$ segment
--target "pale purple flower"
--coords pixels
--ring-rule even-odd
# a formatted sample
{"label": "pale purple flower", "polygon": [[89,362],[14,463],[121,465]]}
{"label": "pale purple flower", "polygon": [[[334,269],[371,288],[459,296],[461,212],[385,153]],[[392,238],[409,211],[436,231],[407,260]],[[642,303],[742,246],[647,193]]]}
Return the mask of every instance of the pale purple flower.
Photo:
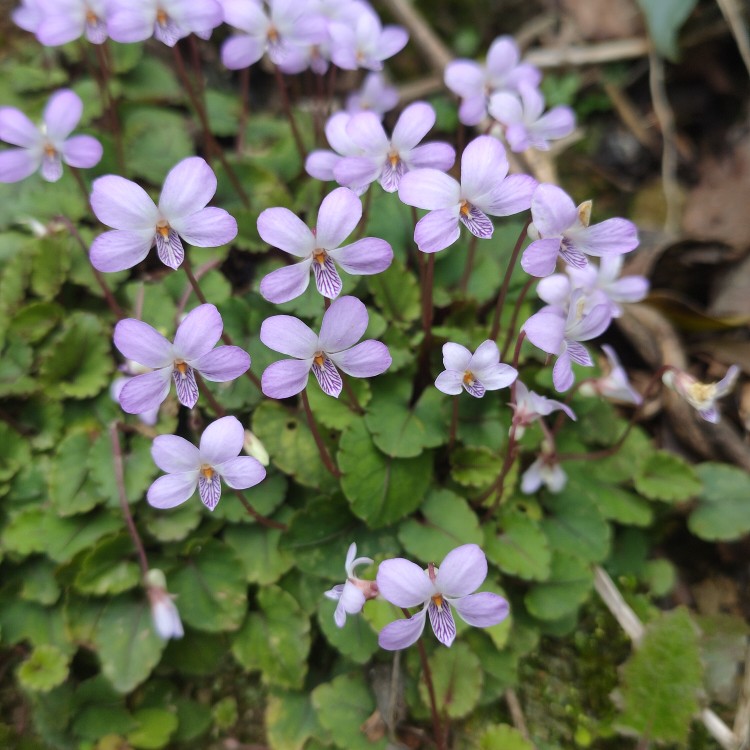
{"label": "pale purple flower", "polygon": [[386,192],[394,192],[398,190],[401,178],[406,172],[420,168],[433,168],[444,172],[452,167],[455,160],[455,151],[449,144],[440,142],[418,145],[433,126],[436,118],[434,109],[428,103],[416,102],[407,107],[401,114],[389,139],[377,115],[368,111],[353,115],[347,125],[347,133],[355,145],[361,149],[363,155],[343,158],[337,161],[333,170],[336,181],[343,185],[360,189],[377,180]]}
{"label": "pale purple flower", "polygon": [[531,203],[531,196],[537,184],[532,177],[525,175],[508,175],[508,163],[504,148],[498,140],[489,136],[478,136],[467,145],[461,157],[461,183],[437,169],[418,169],[404,175],[399,186],[399,197],[405,204],[431,211],[416,224],[414,239],[421,251],[430,253],[439,251],[458,241],[461,222],[476,236],[488,240],[493,234],[493,225],[489,216],[506,216],[528,209]]}
{"label": "pale purple flower", "polygon": [[170,389],[170,380],[174,381],[178,398],[183,405],[192,408],[198,400],[199,392],[195,377],[196,372],[208,381],[227,382],[238,377],[250,368],[250,356],[238,346],[222,346],[214,348],[222,334],[223,322],[217,308],[210,304],[203,304],[191,311],[178,327],[173,344],[147,323],[134,319],[125,319],[118,322],[114,332],[114,344],[126,358],[152,369],[152,371],[132,378],[122,388],[119,395],[122,408],[128,413],[141,414],[156,408],[166,399]]}
{"label": "pale purple flower", "polygon": [[636,226],[626,219],[614,218],[589,226],[590,203],[585,203],[577,208],[570,197],[560,188],[551,184],[540,184],[534,192],[531,201],[531,210],[533,223],[529,229],[529,236],[534,239],[524,252],[521,262],[523,269],[532,276],[543,277],[554,272],[558,256],[571,265],[581,269],[588,263],[586,255],[602,257],[610,255],[619,255],[632,251],[638,244],[638,235]]}
{"label": "pale purple flower", "polygon": [[377,596],[377,584],[373,581],[363,580],[356,577],[355,570],[359,565],[371,565],[374,561],[367,557],[356,558],[357,548],[356,543],[351,543],[346,556],[345,568],[347,579],[344,584],[338,584],[323,594],[328,598],[338,602],[334,615],[334,621],[339,628],[344,627],[347,613],[351,615],[360,613],[366,601]]}
{"label": "pale purple flower", "polygon": [[[112,383],[110,387],[110,397],[119,404],[122,391],[125,385],[136,376],[152,372],[151,368],[143,366],[130,360],[126,360],[124,364],[118,368],[123,374],[123,376],[116,378]],[[153,426],[158,422],[159,405],[137,415],[141,422],[149,426]]]}
{"label": "pale purple flower", "polygon": [[296,0],[268,0],[267,11],[261,3],[250,0],[222,0],[224,8],[224,21],[240,33],[235,33],[224,42],[221,51],[222,62],[227,68],[235,70],[246,68],[258,61],[267,52],[271,61],[287,73],[301,72],[308,64],[303,47],[323,43],[327,37],[327,22],[310,4]]}
{"label": "pale purple flower", "polygon": [[399,100],[397,87],[388,84],[382,73],[376,72],[368,73],[359,89],[349,95],[346,100],[346,111],[350,114],[366,111],[371,111],[382,119],[384,114],[395,108]]}
{"label": "pale purple flower", "polygon": [[267,208],[260,215],[257,222],[258,231],[263,240],[271,245],[302,259],[301,262],[274,270],[261,280],[260,291],[264,298],[274,303],[284,303],[301,295],[308,287],[311,269],[319,292],[330,300],[337,297],[343,285],[335,264],[351,274],[372,275],[383,271],[390,266],[393,256],[392,248],[385,240],[371,237],[362,238],[348,245],[340,246],[358,224],[362,214],[361,201],[353,191],[343,187],[333,190],[322,202],[318,213],[316,229],[311,229],[286,207]]}
{"label": "pale purple flower", "polygon": [[496,343],[490,339],[479,345],[474,355],[465,347],[457,343],[449,342],[443,345],[443,362],[446,369],[438,375],[434,385],[442,392],[451,395],[458,395],[463,390],[477,398],[483,397],[486,391],[508,387],[516,380],[518,373],[513,367],[500,363],[500,354]]}
{"label": "pale purple flower", "polygon": [[162,571],[158,569],[150,569],[146,575],[145,579],[147,594],[149,600],[154,626],[157,633],[164,641],[173,638],[179,639],[185,635],[178,609],[174,602],[174,596],[169,594],[166,585],[166,580]]}
{"label": "pale purple flower", "polygon": [[11,107],[0,107],[0,140],[18,147],[0,152],[0,182],[11,183],[22,180],[39,170],[42,178],[53,183],[62,177],[62,162],[76,168],[91,168],[101,160],[102,147],[98,140],[88,135],[69,136],[80,120],[83,110],[83,102],[72,90],[63,89],[54,93],[48,101],[44,111],[41,125],[37,127],[18,109]]}
{"label": "pale purple flower", "polygon": [[458,59],[448,64],[445,69],[444,78],[446,86],[463,100],[459,108],[459,118],[462,123],[472,126],[480,123],[487,113],[487,102],[490,95],[498,91],[518,91],[520,84],[537,87],[541,80],[541,72],[532,65],[519,62],[520,56],[518,48],[514,40],[508,36],[502,36],[495,39],[489,49],[485,66],[468,59]]}
{"label": "pale purple flower", "polygon": [[664,384],[677,393],[696,409],[704,420],[714,424],[720,422],[720,414],[715,402],[733,389],[741,369],[736,365],[732,365],[727,371],[723,379],[715,383],[702,383],[686,372],[672,367],[664,373],[662,377]]}
{"label": "pale purple flower", "polygon": [[365,305],[355,297],[345,296],[335,300],[324,314],[319,336],[297,318],[285,315],[273,316],[265,320],[261,326],[260,339],[269,348],[295,358],[278,361],[267,367],[262,376],[262,390],[267,397],[282,399],[296,395],[306,387],[311,369],[325,393],[338,398],[343,386],[337,367],[352,377],[372,377],[386,372],[392,360],[387,347],[379,341],[367,340],[357,344],[367,328],[369,318]]}
{"label": "pale purple flower", "polygon": [[181,39],[195,32],[200,32],[202,36],[222,23],[223,19],[222,5],[216,0],[109,0],[109,13],[108,24],[110,36],[116,41],[124,43],[140,42],[152,36],[166,45],[172,47]]}
{"label": "pale purple flower", "polygon": [[567,476],[558,461],[554,451],[547,451],[543,450],[538,458],[530,465],[521,477],[521,491],[525,494],[532,494],[538,491],[543,485],[547,487],[549,491],[556,494],[562,491],[567,483]]}
{"label": "pale purple flower", "polygon": [[490,97],[489,114],[505,127],[505,136],[513,152],[520,152],[530,148],[541,150],[549,150],[549,141],[560,139],[572,133],[575,127],[575,116],[572,108],[562,105],[554,107],[545,113],[545,99],[536,87],[522,82],[518,87],[519,95],[508,92],[497,92]]}
{"label": "pale purple flower", "polygon": [[520,439],[528,426],[541,418],[559,410],[564,412],[568,417],[575,421],[577,417],[570,407],[559,401],[542,396],[528,389],[523,382],[517,380],[515,386],[515,403],[510,404],[514,412],[511,430],[515,425],[515,438]]}
{"label": "pale purple flower", "polygon": [[383,61],[391,57],[403,49],[408,41],[408,33],[402,26],[390,25],[383,27],[376,13],[369,7],[362,4],[362,9],[352,21],[346,22],[335,21],[330,23],[329,30],[331,41],[331,59],[337,66],[346,70],[366,69],[379,72],[383,67]]}
{"label": "pale purple flower", "polygon": [[[325,130],[327,141],[333,150],[314,150],[308,156],[305,163],[305,171],[314,178],[326,182],[334,180],[334,168],[343,157],[352,156],[358,156],[362,154],[362,149],[352,140],[347,131],[347,127],[352,115],[346,112],[337,112],[330,117],[326,123]],[[366,190],[366,185],[353,188],[358,195]]]}
{"label": "pale purple flower", "polygon": [[91,262],[99,271],[110,272],[125,270],[141,262],[155,243],[160,260],[170,268],[177,269],[184,259],[184,250],[181,239],[196,247],[217,247],[232,241],[237,233],[237,222],[223,208],[205,207],[216,191],[217,179],[211,167],[201,157],[190,157],[181,161],[168,173],[157,205],[139,185],[120,176],[108,175],[94,180],[91,201],[92,209],[99,220],[114,229],[96,237],[90,251]]}
{"label": "pale purple flower", "polygon": [[490,592],[473,593],[486,579],[488,568],[484,552],[476,544],[467,544],[449,551],[439,568],[430,563],[426,570],[403,558],[390,559],[380,563],[376,581],[380,595],[399,608],[423,607],[407,619],[401,619],[386,625],[379,634],[379,645],[386,650],[398,650],[406,648],[416,642],[422,633],[428,613],[433,631],[440,642],[447,646],[451,645],[457,633],[452,611],[453,607],[465,622],[476,627],[489,627],[497,624],[506,618],[509,612],[508,602],[501,596]]}
{"label": "pale purple flower", "polygon": [[173,508],[188,500],[198,489],[201,500],[208,509],[213,511],[221,498],[221,480],[231,488],[242,490],[256,485],[266,477],[265,469],[257,460],[248,456],[239,456],[244,440],[244,430],[239,420],[232,416],[225,416],[209,424],[201,436],[199,447],[176,435],[162,435],[155,438],[151,448],[153,460],[160,469],[167,473],[154,481],[149,488],[146,498],[151,506],[162,509]]}
{"label": "pale purple flower", "polygon": [[574,377],[572,369],[572,361],[584,366],[593,366],[593,362],[587,350],[580,342],[592,339],[602,334],[610,324],[612,317],[608,304],[596,304],[588,310],[584,293],[577,289],[572,296],[569,310],[553,305],[548,305],[533,315],[527,320],[522,329],[531,343],[547,353],[558,357],[553,369],[553,382],[556,389],[561,392],[568,390],[573,385]]}
{"label": "pale purple flower", "polygon": [[14,23],[22,29],[35,34],[39,24],[42,20],[44,15],[41,6],[40,0],[21,0],[21,4],[11,12],[11,17]]}
{"label": "pale purple flower", "polygon": [[108,33],[107,24],[108,0],[38,0],[37,5],[42,14],[35,31],[38,40],[46,46],[59,46],[84,36],[92,44],[101,44],[107,39]]}
{"label": "pale purple flower", "polygon": [[598,395],[612,400],[637,406],[642,403],[642,396],[631,386],[626,372],[622,366],[613,348],[606,344],[601,346],[608,360],[609,368],[608,374],[582,383],[579,390],[582,395]]}

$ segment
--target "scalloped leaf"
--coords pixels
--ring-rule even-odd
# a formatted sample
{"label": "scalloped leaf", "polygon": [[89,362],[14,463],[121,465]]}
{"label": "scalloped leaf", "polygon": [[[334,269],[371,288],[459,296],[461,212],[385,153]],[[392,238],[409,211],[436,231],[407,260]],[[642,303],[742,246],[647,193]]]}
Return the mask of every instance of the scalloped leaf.
{"label": "scalloped leaf", "polygon": [[593,587],[593,574],[588,565],[579,558],[555,552],[552,558],[549,579],[543,583],[535,585],[526,595],[524,601],[529,612],[535,617],[541,620],[559,620],[573,613],[588,597]]}
{"label": "scalloped leaf", "polygon": [[518,730],[508,725],[495,725],[485,730],[481,736],[479,742],[479,750],[534,750],[534,746],[530,741],[526,740]]}
{"label": "scalloped leaf", "polygon": [[[479,658],[464,641],[460,641],[453,644],[451,648],[438,648],[429,659],[437,705],[453,719],[466,717],[477,705],[481,694],[483,675]],[[430,707],[428,689],[423,679],[419,681],[419,692],[424,706]]]}
{"label": "scalloped leaf", "polygon": [[304,693],[293,693],[289,691],[271,692],[266,702],[265,717],[265,723],[268,739],[272,750],[302,750],[308,739],[320,730],[317,720],[316,713],[311,704],[310,694]]}
{"label": "scalloped leaf", "polygon": [[68,675],[68,669],[69,657],[54,645],[43,644],[35,647],[31,654],[20,666],[17,671],[17,676],[23,688],[35,693],[46,693],[64,682]]}
{"label": "scalloped leaf", "polygon": [[750,479],[746,471],[722,463],[706,462],[695,468],[703,486],[697,504],[688,519],[688,527],[698,537],[711,541],[729,541],[738,539],[750,532]]}
{"label": "scalloped leaf", "polygon": [[122,535],[100,541],[83,558],[74,581],[75,588],[82,593],[96,596],[115,595],[136,587],[140,584],[141,576],[138,565],[127,558],[135,555],[133,543],[129,536]]}
{"label": "scalloped leaf", "polygon": [[496,528],[491,524],[484,525],[484,549],[488,559],[503,572],[528,580],[545,580],[550,574],[551,553],[549,541],[541,526],[540,522],[521,512],[515,511],[504,511]]}
{"label": "scalloped leaf", "polygon": [[366,619],[357,615],[349,615],[343,628],[339,628],[335,623],[333,614],[336,608],[337,602],[326,599],[321,602],[317,617],[320,628],[328,642],[340,653],[357,664],[366,664],[379,648],[377,635]]}
{"label": "scalloped leaf", "polygon": [[139,725],[127,735],[128,742],[135,748],[142,750],[157,750],[166,746],[178,727],[178,718],[173,712],[158,708],[142,708],[134,713],[133,718]]}
{"label": "scalloped leaf", "polygon": [[669,502],[679,502],[688,500],[700,493],[702,486],[701,482],[694,469],[686,462],[677,456],[666,451],[651,451],[634,478],[634,484],[637,491],[647,499]]}
{"label": "scalloped leaf", "polygon": [[475,447],[457,448],[452,451],[450,456],[451,466],[451,476],[455,481],[463,486],[481,489],[487,488],[496,480],[500,473],[504,461],[496,453],[485,447]]}

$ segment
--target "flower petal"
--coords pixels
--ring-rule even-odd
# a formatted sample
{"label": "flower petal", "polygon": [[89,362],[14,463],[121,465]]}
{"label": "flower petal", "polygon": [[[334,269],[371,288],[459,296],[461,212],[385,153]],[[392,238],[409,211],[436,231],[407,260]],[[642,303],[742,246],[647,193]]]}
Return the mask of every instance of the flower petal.
{"label": "flower petal", "polygon": [[412,562],[403,558],[393,558],[386,560],[379,565],[376,580],[380,594],[389,602],[398,607],[407,608],[425,604],[436,592],[435,588],[424,569]]}
{"label": "flower petal", "polygon": [[484,81],[484,72],[481,66],[477,63],[473,61],[463,59],[459,59],[450,63],[445,67],[444,76],[444,80],[447,87],[454,93],[463,98],[476,95],[483,91]]}
{"label": "flower petal", "polygon": [[25,148],[11,149],[0,152],[0,183],[12,183],[20,181],[27,178],[39,168],[41,161],[40,157],[33,155],[31,151]]}
{"label": "flower petal", "polygon": [[367,155],[373,155],[387,151],[389,147],[389,142],[379,117],[371,112],[361,112],[351,116],[346,126],[346,132],[351,141]]}
{"label": "flower petal", "polygon": [[585,227],[577,227],[565,233],[579,250],[589,255],[598,256],[621,254],[629,252],[639,245],[638,234],[636,225],[626,219],[618,218],[612,218],[600,223]]}
{"label": "flower petal", "polygon": [[509,92],[503,91],[493,94],[490,98],[488,108],[489,114],[500,123],[506,126],[523,122],[523,112],[521,102],[518,96]]}
{"label": "flower petal", "polygon": [[244,429],[238,419],[232,416],[225,416],[208,425],[201,436],[199,448],[202,462],[215,466],[238,456],[243,447],[244,439]]}
{"label": "flower petal", "polygon": [[216,466],[215,469],[228,486],[235,489],[246,489],[256,485],[262,481],[266,475],[266,471],[262,465],[254,458],[247,456],[239,456],[222,463]]}
{"label": "flower petal", "polygon": [[69,89],[63,89],[54,93],[50,98],[45,107],[43,117],[48,136],[53,142],[65,140],[74,129],[80,120],[83,112],[83,103],[79,96]]}
{"label": "flower petal", "polygon": [[435,124],[436,116],[434,108],[425,102],[415,102],[404,109],[394,127],[391,140],[394,147],[400,151],[410,150],[417,146]]}
{"label": "flower petal", "polygon": [[192,364],[194,360],[210,352],[220,339],[223,328],[223,322],[220,314],[215,306],[211,304],[201,304],[190,312],[182,321],[176,331],[174,342],[174,353],[176,358],[180,358]]}
{"label": "flower petal", "polygon": [[248,370],[251,363],[250,357],[242,348],[235,346],[219,346],[191,362],[192,366],[204,379],[215,382],[227,382],[237,378]]}
{"label": "flower petal", "polygon": [[149,230],[154,233],[159,211],[143,188],[131,181],[116,175],[107,175],[94,180],[90,201],[93,210],[98,219],[106,225],[119,230]]}
{"label": "flower petal", "polygon": [[102,157],[103,151],[101,143],[95,138],[85,135],[80,135],[67,139],[62,146],[62,156],[65,163],[72,167],[85,169],[90,168],[98,164]]}
{"label": "flower petal", "polygon": [[470,625],[477,627],[490,627],[504,620],[509,615],[509,603],[501,596],[488,592],[481,592],[450,601],[462,619]]}
{"label": "flower petal", "polygon": [[194,371],[192,367],[186,366],[183,371],[176,367],[172,369],[172,378],[175,384],[177,397],[179,402],[190,409],[194,407],[198,400],[199,396],[199,390]]}
{"label": "flower petal", "polygon": [[200,210],[191,215],[172,220],[171,225],[187,243],[196,247],[218,247],[230,243],[237,235],[238,231],[237,222],[226,210],[216,207],[208,207]]}
{"label": "flower petal", "polygon": [[184,259],[184,248],[180,236],[174,229],[170,228],[165,235],[160,231],[155,233],[155,240],[158,257],[163,264],[173,269],[179,268]]}
{"label": "flower petal", "polygon": [[558,354],[563,344],[566,319],[563,309],[548,305],[530,317],[524,324],[522,329],[532,344],[548,354]]}
{"label": "flower petal", "polygon": [[202,157],[187,157],[174,166],[167,175],[165,179],[159,201],[159,209],[164,216],[171,224],[180,219],[185,218],[202,210],[215,194],[217,186],[217,179],[212,169]]}
{"label": "flower petal", "polygon": [[120,393],[120,405],[125,412],[135,414],[141,414],[157,408],[166,398],[169,392],[170,386],[171,368],[167,367],[158,370],[133,377],[124,385]]}
{"label": "flower petal", "polygon": [[354,192],[346,187],[340,187],[333,191],[324,198],[319,209],[316,228],[316,246],[327,250],[337,248],[349,235],[356,227],[362,217],[362,205],[360,200]]}
{"label": "flower petal", "polygon": [[381,374],[389,368],[392,362],[392,358],[386,345],[376,340],[367,340],[343,351],[328,355],[334,364],[347,374],[358,378],[373,377]]}
{"label": "flower petal", "polygon": [[260,333],[260,338],[263,344],[274,351],[303,360],[311,359],[318,349],[318,337],[309,327],[296,317],[285,315],[271,316],[262,322]]}
{"label": "flower petal", "polygon": [[324,314],[320,330],[319,345],[327,354],[340,352],[353,346],[363,335],[367,327],[369,318],[365,305],[358,299],[352,296],[344,296],[334,301]]}
{"label": "flower petal", "polygon": [[397,620],[386,625],[380,632],[378,638],[379,647],[391,651],[405,649],[417,641],[421,635],[424,629],[426,618],[426,608],[409,618]]}
{"label": "flower petal", "polygon": [[172,344],[151,326],[139,320],[129,318],[119,321],[115,327],[113,339],[115,345],[125,358],[132,360],[137,363],[155,369],[171,365],[173,361]]}
{"label": "flower petal", "polygon": [[442,595],[453,598],[463,597],[475,591],[484,581],[487,575],[488,566],[484,552],[475,544],[465,544],[450,551],[443,560],[439,567],[436,577],[435,586]]}
{"label": "flower petal", "polygon": [[[471,357],[465,369],[469,369],[476,374],[480,373],[485,369],[500,362],[500,353],[496,343],[491,340],[486,340],[479,346]],[[445,345],[443,351],[445,360]]]}
{"label": "flower petal", "polygon": [[342,282],[334,263],[331,257],[326,252],[321,258],[322,264],[318,258],[314,259],[311,264],[317,288],[321,295],[329,299],[333,299],[338,296],[342,288]]}
{"label": "flower petal", "polygon": [[448,370],[454,370],[463,372],[469,369],[469,364],[472,358],[471,352],[465,347],[459,344],[452,342],[448,342],[442,346],[443,361],[444,367]]}
{"label": "flower petal", "polygon": [[194,494],[198,481],[198,471],[188,471],[190,472],[168,474],[158,478],[151,484],[147,493],[147,501],[151,506],[161,509],[169,509],[181,504],[187,500]]}
{"label": "flower petal", "polygon": [[370,275],[382,272],[390,266],[393,258],[393,252],[390,244],[384,240],[372,237],[366,237],[348,245],[329,251],[329,256],[347,272],[353,274]]}
{"label": "flower petal", "polygon": [[464,383],[463,382],[464,372],[455,370],[445,370],[439,374],[435,381],[435,385],[440,391],[449,395],[459,395],[462,391]]}
{"label": "flower petal", "polygon": [[456,633],[456,627],[450,606],[447,602],[443,602],[441,606],[437,606],[435,602],[431,601],[428,607],[429,618],[434,633],[438,640],[446,646],[450,647],[455,639]]}
{"label": "flower petal", "polygon": [[399,187],[399,197],[402,202],[422,209],[433,210],[446,209],[459,204],[461,192],[461,187],[457,181],[445,173],[435,169],[418,169],[407,173],[402,177]]}
{"label": "flower petal", "polygon": [[[438,252],[448,247],[457,241],[460,235],[460,228],[457,207],[432,211],[418,221],[415,228],[414,239],[420,252],[431,253]],[[416,173],[407,173],[406,177],[410,174],[417,174]]]}
{"label": "flower petal", "polygon": [[221,50],[221,57],[223,65],[230,70],[240,70],[249,67],[261,59],[265,50],[265,43],[254,37],[244,34],[237,34],[229,37],[223,44]]}
{"label": "flower petal", "polygon": [[480,372],[474,372],[486,390],[496,390],[510,386],[518,378],[518,372],[512,366],[505,364],[494,364]]}
{"label": "flower petal", "polygon": [[558,236],[577,223],[578,217],[577,209],[571,198],[560,188],[553,184],[539,184],[534,192],[531,203],[531,210],[534,224],[542,238]]}
{"label": "flower petal", "polygon": [[151,447],[151,454],[157,467],[165,472],[174,474],[198,470],[200,463],[200,454],[198,448],[184,438],[174,435],[159,435],[153,441]]}
{"label": "flower petal", "polygon": [[257,219],[257,227],[259,234],[264,241],[273,247],[278,248],[297,257],[305,258],[310,256],[316,245],[316,237],[306,224],[287,208],[281,207],[275,207],[263,210]]}
{"label": "flower petal", "polygon": [[39,130],[34,124],[24,113],[14,107],[0,107],[0,140],[12,145],[24,148],[32,148],[43,140]]}
{"label": "flower petal", "polygon": [[362,156],[338,158],[333,168],[332,177],[340,184],[355,190],[364,188],[378,178],[383,170],[383,164],[370,157]]}
{"label": "flower petal", "polygon": [[265,276],[261,281],[259,287],[260,294],[268,301],[277,304],[283,303],[299,297],[307,289],[310,279],[310,269],[312,262],[312,257],[300,262],[274,270]]}
{"label": "flower petal", "polygon": [[199,495],[201,500],[208,510],[213,511],[217,505],[221,497],[221,482],[220,477],[217,473],[213,473],[208,476],[200,472],[198,479],[198,483]]}
{"label": "flower petal", "polygon": [[287,398],[298,394],[306,387],[312,365],[312,359],[304,360],[288,359],[273,363],[266,368],[262,375],[262,391],[267,397],[279,399]]}
{"label": "flower petal", "polygon": [[343,387],[343,382],[340,374],[331,360],[326,357],[323,361],[323,365],[318,365],[317,362],[313,362],[311,369],[321,388],[327,395],[337,398],[340,394]]}
{"label": "flower petal", "polygon": [[561,246],[561,242],[559,238],[537,239],[529,245],[524,252],[521,259],[521,265],[524,271],[532,276],[539,277],[543,277],[548,276],[554,272]]}
{"label": "flower petal", "polygon": [[305,163],[305,170],[307,174],[314,178],[325,182],[334,180],[334,168],[342,157],[330,150],[316,150],[309,153]]}
{"label": "flower petal", "polygon": [[435,142],[418,146],[411,151],[405,160],[410,170],[415,170],[421,168],[431,168],[446,171],[452,168],[455,161],[455,152],[452,146],[446,143],[439,142]]}
{"label": "flower petal", "polygon": [[487,203],[482,207],[486,212],[494,216],[507,216],[527,210],[531,204],[531,198],[538,184],[535,179],[527,175],[509,175],[495,188],[491,192]]}
{"label": "flower petal", "polygon": [[471,202],[483,207],[482,197],[494,189],[508,173],[508,164],[504,147],[496,138],[489,136],[478,136],[467,145],[461,157],[461,191],[463,196]]}
{"label": "flower petal", "polygon": [[553,368],[553,385],[558,392],[565,392],[573,385],[575,378],[572,368],[570,355],[566,346],[559,356]]}

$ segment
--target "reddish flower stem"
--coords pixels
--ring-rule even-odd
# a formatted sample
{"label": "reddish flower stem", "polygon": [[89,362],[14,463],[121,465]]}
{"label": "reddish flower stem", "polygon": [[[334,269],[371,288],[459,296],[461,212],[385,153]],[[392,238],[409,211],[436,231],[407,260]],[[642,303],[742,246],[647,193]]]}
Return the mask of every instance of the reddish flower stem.
{"label": "reddish flower stem", "polygon": [[456,439],[458,422],[459,412],[459,396],[454,396],[452,406],[452,414],[448,446],[448,451],[452,450]]}
{"label": "reddish flower stem", "polygon": [[459,287],[460,293],[465,296],[467,291],[468,283],[472,272],[478,239],[476,235],[472,234],[466,257],[464,269],[460,280]]}
{"label": "reddish flower stem", "polygon": [[514,307],[511,319],[507,329],[504,343],[501,354],[501,360],[504,360],[509,349],[516,326],[521,307],[526,296],[537,279],[532,277],[525,284],[521,291]]}
{"label": "reddish flower stem", "polygon": [[298,153],[300,157],[303,168],[307,157],[307,153],[292,110],[288,91],[282,71],[274,64],[274,72],[278,88],[282,103],[282,107],[289,123]]}
{"label": "reddish flower stem", "polygon": [[232,489],[246,510],[248,514],[260,524],[266,527],[284,531],[288,529],[287,525],[264,516],[256,511],[243,495],[241,491],[237,489]]}
{"label": "reddish flower stem", "polygon": [[494,341],[498,338],[502,309],[504,305],[513,271],[515,267],[522,246],[527,234],[528,228],[531,222],[531,218],[529,218],[524,225],[515,245],[507,266],[495,308],[492,326],[489,338]]}
{"label": "reddish flower stem", "polygon": [[314,418],[305,389],[300,392],[301,399],[310,429],[322,460],[327,470],[336,478],[341,478],[341,473],[335,464],[321,436]]}
{"label": "reddish flower stem", "polygon": [[219,417],[226,416],[226,412],[222,406],[218,402],[214,396],[208,388],[200,375],[197,371],[193,373],[200,391],[209,403],[215,414]]}

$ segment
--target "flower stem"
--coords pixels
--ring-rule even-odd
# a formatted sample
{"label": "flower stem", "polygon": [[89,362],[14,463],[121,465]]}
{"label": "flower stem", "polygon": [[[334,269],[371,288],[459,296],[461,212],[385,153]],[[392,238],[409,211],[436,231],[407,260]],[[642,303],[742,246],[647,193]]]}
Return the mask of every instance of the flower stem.
{"label": "flower stem", "polygon": [[493,341],[497,339],[499,332],[501,315],[512,275],[514,269],[529,227],[532,218],[529,218],[524,225],[515,245],[507,266],[497,301],[494,313],[492,326],[489,338]]}
{"label": "flower stem", "polygon": [[428,347],[431,340],[431,328],[433,317],[433,293],[434,271],[435,258],[433,253],[428,254],[427,261],[424,273],[424,278],[422,302],[422,319],[425,341],[429,343],[424,345]]}
{"label": "flower stem", "polygon": [[250,516],[260,524],[266,527],[285,531],[289,528],[287,525],[264,516],[256,511],[244,496],[240,490],[232,488],[235,494],[243,505]]}
{"label": "flower stem", "polygon": [[72,221],[65,216],[61,215],[57,217],[57,220],[63,223],[71,234],[77,241],[87,258],[97,283],[101,290],[108,306],[118,320],[125,318],[125,314],[117,302],[113,294],[103,276],[90,262],[88,247]]}
{"label": "flower stem", "polygon": [[238,156],[243,153],[245,145],[245,133],[250,112],[250,66],[241,70],[240,75],[241,109],[236,142],[236,149]]}
{"label": "flower stem", "polygon": [[122,452],[119,436],[119,427],[116,421],[109,425],[110,438],[112,447],[115,481],[117,486],[119,501],[126,525],[136,550],[142,577],[145,578],[149,570],[148,560],[143,543],[139,535],[132,516],[127,499],[124,481],[124,472]]}
{"label": "flower stem", "polygon": [[468,284],[473,267],[477,244],[477,236],[472,234],[466,257],[464,269],[460,280],[459,287],[460,293],[464,296],[466,295]]}
{"label": "flower stem", "polygon": [[302,139],[293,113],[285,80],[282,72],[278,66],[274,65],[274,72],[282,103],[285,114],[289,122],[292,133],[298,153],[300,157],[303,169],[307,155],[305,147]]}
{"label": "flower stem", "polygon": [[517,323],[521,307],[536,278],[531,277],[526,283],[522,289],[516,302],[513,311],[511,319],[506,332],[505,339],[501,354],[501,360],[504,360],[508,352]]}
{"label": "flower stem", "polygon": [[349,401],[350,405],[355,412],[360,415],[365,415],[365,410],[361,405],[351,385],[346,377],[342,375],[342,380],[343,388]]}
{"label": "flower stem", "polygon": [[363,211],[356,237],[356,239],[360,239],[366,230],[372,201],[372,195],[373,191],[372,189],[368,189],[365,195]]}
{"label": "flower stem", "polygon": [[305,388],[300,393],[301,398],[308,424],[322,460],[326,468],[335,478],[339,478],[341,475],[325,445],[315,422]]}
{"label": "flower stem", "polygon": [[218,402],[206,385],[204,381],[198,372],[194,370],[194,376],[200,391],[205,397],[217,417],[221,417],[226,416],[226,412],[222,406]]}
{"label": "flower stem", "polygon": [[451,451],[455,443],[457,431],[459,412],[459,396],[454,396],[452,406],[452,414],[448,446],[448,450]]}

